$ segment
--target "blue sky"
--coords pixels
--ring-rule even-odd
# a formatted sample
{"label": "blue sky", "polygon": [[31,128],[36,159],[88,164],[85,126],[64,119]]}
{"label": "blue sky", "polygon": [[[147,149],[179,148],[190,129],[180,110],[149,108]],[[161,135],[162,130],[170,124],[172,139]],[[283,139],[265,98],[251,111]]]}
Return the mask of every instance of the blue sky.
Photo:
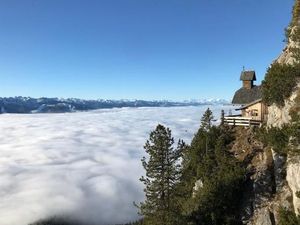
{"label": "blue sky", "polygon": [[1,87],[0,96],[65,97],[74,97],[90,99],[102,98],[109,99],[168,99],[175,100],[209,98],[221,98],[230,99],[236,89],[240,87],[239,75],[244,65],[246,69],[255,69],[260,82],[268,66],[279,54],[283,48],[284,30],[290,20],[293,0],[0,0],[0,77]]}

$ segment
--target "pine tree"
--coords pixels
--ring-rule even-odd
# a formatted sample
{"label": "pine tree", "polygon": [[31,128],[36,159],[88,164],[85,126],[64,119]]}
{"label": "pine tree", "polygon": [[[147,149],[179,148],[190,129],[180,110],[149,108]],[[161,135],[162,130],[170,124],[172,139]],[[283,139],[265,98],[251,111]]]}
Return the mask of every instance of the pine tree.
{"label": "pine tree", "polygon": [[140,210],[140,214],[144,216],[144,223],[148,225],[169,225],[176,224],[176,215],[178,210],[176,204],[176,196],[175,189],[179,179],[179,165],[178,161],[181,156],[181,150],[184,145],[181,141],[176,149],[173,148],[174,140],[171,134],[171,130],[161,125],[158,125],[155,130],[151,132],[149,140],[146,143],[144,147],[149,156],[148,160],[144,157],[142,161],[143,166],[146,171],[146,177],[142,177],[140,180],[144,183],[145,187],[146,200],[138,206]]}
{"label": "pine tree", "polygon": [[225,122],[225,111],[223,110],[221,110],[221,121],[220,125],[223,126],[224,126]]}
{"label": "pine tree", "polygon": [[[184,176],[181,177],[181,182],[182,192],[186,195],[181,199],[182,207],[182,214],[190,224],[205,225],[210,224],[214,225],[219,224],[234,225],[239,224],[238,217],[236,213],[239,203],[240,196],[239,195],[244,179],[244,169],[230,153],[227,149],[233,138],[230,129],[226,129],[226,124],[218,127],[212,125],[213,116],[209,108],[203,116],[201,120],[201,125],[191,144],[184,153],[183,158],[183,170]],[[195,183],[201,180],[202,187],[195,192]]]}
{"label": "pine tree", "polygon": [[[193,179],[192,187],[189,188],[190,194],[192,189],[192,194],[183,201],[183,213],[191,223],[199,225],[205,225],[209,224],[214,225],[222,224],[231,225],[235,225],[240,224],[238,216],[236,213],[239,206],[239,202],[242,185],[244,181],[245,171],[242,166],[226,149],[227,142],[221,134],[218,138],[214,138],[214,149],[204,156],[202,160],[198,165],[196,169],[196,179]],[[198,180],[202,181],[202,187],[195,192],[192,188]],[[183,182],[190,182],[184,179]],[[200,146],[198,147],[202,148],[205,146]]]}
{"label": "pine tree", "polygon": [[208,108],[203,115],[201,119],[201,124],[200,129],[204,130],[206,134],[205,136],[206,136],[206,153],[207,155],[209,148],[208,150],[209,146],[209,141],[208,132],[211,130],[212,126],[213,115],[212,111]]}
{"label": "pine tree", "polygon": [[201,128],[202,128],[207,131],[210,130],[210,129],[212,125],[212,120],[214,119],[212,111],[208,108],[203,115],[203,116],[201,120]]}

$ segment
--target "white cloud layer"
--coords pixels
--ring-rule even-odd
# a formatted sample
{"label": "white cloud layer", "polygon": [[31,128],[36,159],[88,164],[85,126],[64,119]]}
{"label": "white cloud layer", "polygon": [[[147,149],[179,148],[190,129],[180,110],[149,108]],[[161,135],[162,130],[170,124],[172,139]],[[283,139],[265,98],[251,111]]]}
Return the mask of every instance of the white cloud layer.
{"label": "white cloud layer", "polygon": [[[104,110],[67,114],[30,114],[26,115],[14,114],[4,114],[0,116],[0,225],[25,225],[39,219],[54,215],[67,215],[93,223],[119,223],[137,219],[137,211],[131,202],[143,200],[143,188],[138,179],[144,173],[140,160],[144,153],[143,146],[151,130],[155,128],[158,123],[164,124],[172,129],[175,138],[181,138],[189,142],[198,128],[200,119],[207,107],[180,107],[176,108],[129,108]],[[222,107],[228,111],[230,107],[213,106],[212,109],[219,115]]]}

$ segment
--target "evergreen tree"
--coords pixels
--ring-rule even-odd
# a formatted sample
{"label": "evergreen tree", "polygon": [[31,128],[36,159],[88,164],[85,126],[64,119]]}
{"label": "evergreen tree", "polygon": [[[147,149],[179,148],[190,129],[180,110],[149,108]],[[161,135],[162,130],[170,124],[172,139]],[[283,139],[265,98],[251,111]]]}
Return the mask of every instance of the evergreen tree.
{"label": "evergreen tree", "polygon": [[[190,196],[183,203],[183,212],[189,219],[192,224],[203,225],[211,224],[212,225],[226,224],[231,225],[239,224],[239,218],[236,214],[239,204],[241,190],[244,179],[245,171],[235,158],[228,153],[226,147],[226,141],[223,136],[216,139],[214,151],[209,151],[209,154],[205,155],[200,163],[198,164],[196,174],[196,180],[201,180],[202,186],[196,193],[191,187],[190,190]],[[193,187],[195,184],[195,178],[192,183]]]}
{"label": "evergreen tree", "polygon": [[212,111],[208,108],[205,112],[201,120],[201,128],[202,128],[207,131],[210,130],[210,129],[212,125],[213,115]]}
{"label": "evergreen tree", "polygon": [[175,190],[180,176],[179,165],[179,159],[181,156],[181,150],[184,146],[184,142],[179,142],[178,148],[174,149],[173,144],[174,144],[174,140],[171,134],[171,130],[161,125],[158,125],[155,130],[151,132],[149,140],[146,143],[144,147],[149,156],[148,160],[144,157],[142,161],[143,166],[146,171],[146,177],[142,177],[140,180],[144,183],[145,187],[146,200],[138,206],[140,210],[140,214],[144,216],[144,224],[155,225],[178,225],[178,207],[176,204],[176,192]]}
{"label": "evergreen tree", "polygon": [[[230,129],[225,129],[226,125],[217,127],[211,124],[213,117],[210,110],[207,110],[201,120],[201,125],[191,144],[183,155],[183,175],[180,184],[182,188],[181,191],[185,195],[181,200],[181,204],[182,213],[190,224],[204,225],[211,224],[211,225],[228,224],[232,225],[239,224],[239,220],[236,212],[239,206],[239,195],[244,179],[245,172],[242,166],[228,151],[227,146],[232,141],[233,137]],[[195,190],[195,183],[202,183],[202,187]]]}
{"label": "evergreen tree", "polygon": [[224,126],[225,122],[225,111],[223,110],[221,110],[221,121],[220,125],[223,126]]}

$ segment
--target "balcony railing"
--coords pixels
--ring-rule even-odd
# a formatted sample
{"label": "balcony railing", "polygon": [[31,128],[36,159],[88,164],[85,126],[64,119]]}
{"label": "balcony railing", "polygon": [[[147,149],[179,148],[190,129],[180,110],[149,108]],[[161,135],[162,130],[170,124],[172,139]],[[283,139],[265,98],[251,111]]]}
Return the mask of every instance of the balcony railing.
{"label": "balcony railing", "polygon": [[232,126],[242,126],[246,127],[255,126],[260,126],[262,123],[263,122],[259,120],[255,120],[250,117],[232,116],[226,116],[228,117],[224,117],[224,122],[229,125]]}

